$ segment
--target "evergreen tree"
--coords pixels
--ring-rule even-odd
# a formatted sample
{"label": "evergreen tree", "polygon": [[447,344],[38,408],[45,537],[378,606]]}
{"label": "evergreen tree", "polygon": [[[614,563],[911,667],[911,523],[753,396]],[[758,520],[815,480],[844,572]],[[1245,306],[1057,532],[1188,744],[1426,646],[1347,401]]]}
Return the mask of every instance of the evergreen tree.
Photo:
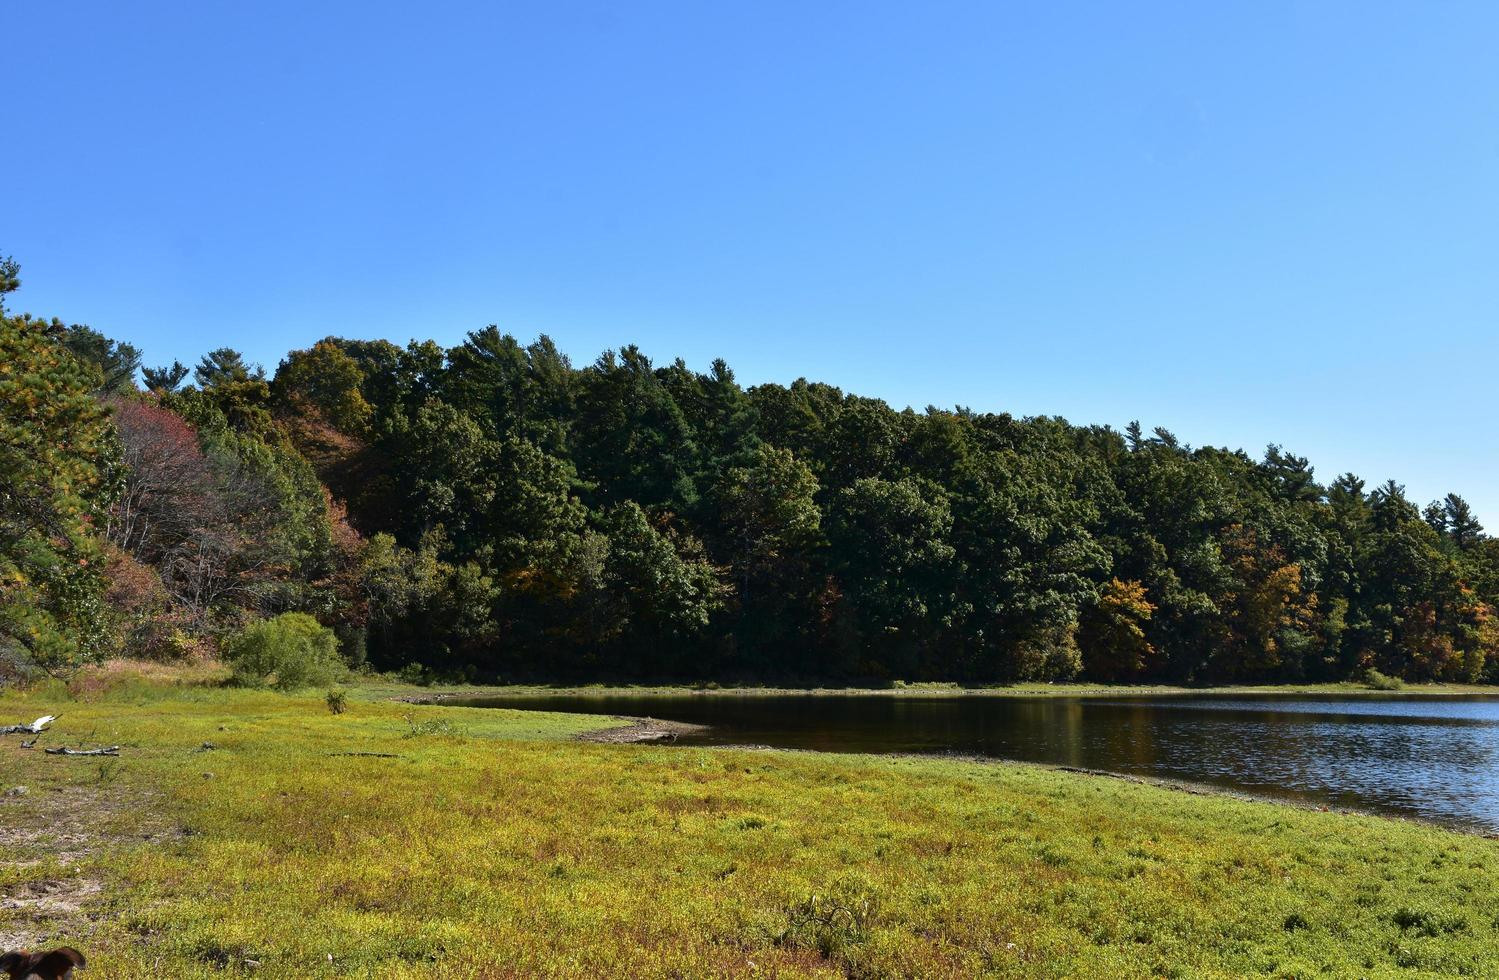
{"label": "evergreen tree", "polygon": [[189,369],[179,361],[174,360],[170,366],[156,367],[143,367],[142,372],[146,388],[150,391],[159,394],[164,394],[176,391],[191,373]]}
{"label": "evergreen tree", "polygon": [[106,611],[103,606],[102,556],[94,529],[119,490],[119,446],[105,408],[89,395],[99,378],[66,350],[41,322],[0,315],[0,664],[9,663],[12,669],[58,670],[103,651]]}
{"label": "evergreen tree", "polygon": [[1479,542],[1483,535],[1483,527],[1474,516],[1468,503],[1460,496],[1454,493],[1449,493],[1442,503],[1446,533],[1459,549],[1469,549]]}
{"label": "evergreen tree", "polygon": [[96,390],[103,393],[118,394],[136,391],[135,377],[141,366],[141,353],[132,344],[116,342],[87,326],[73,325],[62,334],[62,344],[78,359],[96,369],[99,376]]}
{"label": "evergreen tree", "polygon": [[252,366],[245,361],[241,353],[231,348],[223,347],[209,352],[203,356],[194,371],[194,378],[200,388],[212,388],[229,383],[255,380],[263,381],[265,376],[262,368],[257,365]]}

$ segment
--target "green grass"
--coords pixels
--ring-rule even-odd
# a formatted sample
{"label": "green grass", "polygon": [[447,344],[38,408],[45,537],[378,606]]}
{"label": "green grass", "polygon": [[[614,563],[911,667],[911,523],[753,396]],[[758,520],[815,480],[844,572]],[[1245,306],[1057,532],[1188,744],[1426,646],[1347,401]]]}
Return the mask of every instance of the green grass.
{"label": "green grass", "polygon": [[[0,790],[25,784],[26,796],[0,798],[0,896],[98,883],[77,914],[0,909],[0,935],[56,930],[90,953],[93,975],[114,978],[224,977],[254,967],[254,976],[896,977],[1405,976],[1499,973],[1499,843],[1417,824],[1188,794],[1124,781],[1017,765],[782,752],[585,744],[570,739],[599,718],[388,703],[355,688],[345,715],[329,714],[320,691],[303,697],[133,683],[71,702],[60,689],[0,696],[0,723],[58,711],[57,731],[41,744],[122,744],[119,760],[61,758],[19,749],[16,736],[0,738]],[[86,827],[94,842],[82,852],[51,859],[4,828],[46,829],[53,819],[76,843]]]}

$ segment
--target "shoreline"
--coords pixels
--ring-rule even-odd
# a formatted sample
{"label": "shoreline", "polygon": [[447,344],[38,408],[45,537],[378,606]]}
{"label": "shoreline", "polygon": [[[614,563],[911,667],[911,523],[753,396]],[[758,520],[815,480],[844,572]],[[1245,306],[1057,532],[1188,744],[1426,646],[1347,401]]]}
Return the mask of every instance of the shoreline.
{"label": "shoreline", "polygon": [[856,760],[907,760],[924,763],[958,763],[994,767],[1023,767],[1027,769],[1109,779],[1200,797],[1218,798],[1287,807],[1300,811],[1367,817],[1425,827],[1487,840],[1499,840],[1499,831],[1479,826],[1445,822],[1415,814],[1397,813],[1345,804],[1320,803],[1313,800],[1246,791],[1205,782],[966,753],[878,752],[838,752],[750,743],[695,744],[679,745],[678,737],[710,730],[713,726],[640,716],[606,715],[621,724],[601,727],[576,734],[573,741],[613,745],[659,745],[715,751],[744,751],[804,755]]}
{"label": "shoreline", "polygon": [[1023,684],[1004,686],[964,686],[954,683],[933,682],[892,687],[703,687],[683,685],[502,685],[448,686],[423,694],[407,685],[390,685],[391,699],[413,704],[439,704],[453,701],[507,698],[539,699],[556,697],[601,698],[624,697],[810,697],[973,698],[1059,698],[1259,697],[1274,698],[1315,697],[1355,700],[1448,699],[1499,699],[1499,686],[1468,684],[1412,684],[1396,690],[1376,689],[1352,682],[1296,685],[1230,685],[1210,687],[1185,687],[1169,685]]}
{"label": "shoreline", "polygon": [[609,716],[626,724],[601,727],[580,733],[573,737],[575,741],[603,744],[674,744],[681,735],[708,731],[712,726],[645,717],[618,716]]}

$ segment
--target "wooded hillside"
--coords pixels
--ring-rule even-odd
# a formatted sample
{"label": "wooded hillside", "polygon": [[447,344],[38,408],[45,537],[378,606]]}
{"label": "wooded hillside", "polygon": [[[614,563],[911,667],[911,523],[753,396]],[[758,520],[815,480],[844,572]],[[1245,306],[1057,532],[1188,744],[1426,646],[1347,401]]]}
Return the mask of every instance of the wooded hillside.
{"label": "wooded hillside", "polygon": [[[743,388],[721,360],[704,373],[624,347],[577,368],[545,336],[528,345],[487,326],[455,347],[330,338],[286,356],[270,376],[226,346],[188,367],[141,368],[141,352],[89,328],[7,313],[0,320],[0,657],[18,671],[110,655],[186,657],[259,617],[300,610],[333,627],[350,662],[477,679],[1000,680],[1070,678],[1201,683],[1341,679],[1374,669],[1408,679],[1488,680],[1499,673],[1499,549],[1457,494],[1419,509],[1393,480],[1371,488],[1351,473],[1321,484],[1307,460],[1273,445],[1262,455],[1182,444],[1170,433],[932,408],[917,413],[808,380]],[[9,262],[0,288],[14,290],[20,271]]]}

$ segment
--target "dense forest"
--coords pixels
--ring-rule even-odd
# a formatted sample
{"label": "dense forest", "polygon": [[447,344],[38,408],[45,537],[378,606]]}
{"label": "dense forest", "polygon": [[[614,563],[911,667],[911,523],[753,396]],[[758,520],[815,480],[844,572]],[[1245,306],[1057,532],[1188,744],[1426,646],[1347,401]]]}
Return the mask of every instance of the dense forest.
{"label": "dense forest", "polygon": [[[1371,488],[1351,473],[1320,484],[1307,460],[1273,445],[1258,460],[1241,451],[1184,445],[1165,428],[1089,426],[957,409],[900,410],[817,381],[742,387],[721,360],[703,374],[625,346],[577,368],[545,336],[526,346],[491,325],[455,346],[330,338],[286,355],[271,376],[226,346],[191,366],[144,367],[139,349],[90,328],[0,308],[0,672],[57,671],[99,657],[181,658],[211,655],[223,639],[254,621],[288,611],[308,613],[335,631],[348,662],[425,678],[841,681],[1071,679],[1205,683],[1345,679],[1377,671],[1411,680],[1499,679],[1499,549],[1457,494],[1419,509],[1393,480]],[[17,265],[0,263],[0,300],[21,284]]]}

